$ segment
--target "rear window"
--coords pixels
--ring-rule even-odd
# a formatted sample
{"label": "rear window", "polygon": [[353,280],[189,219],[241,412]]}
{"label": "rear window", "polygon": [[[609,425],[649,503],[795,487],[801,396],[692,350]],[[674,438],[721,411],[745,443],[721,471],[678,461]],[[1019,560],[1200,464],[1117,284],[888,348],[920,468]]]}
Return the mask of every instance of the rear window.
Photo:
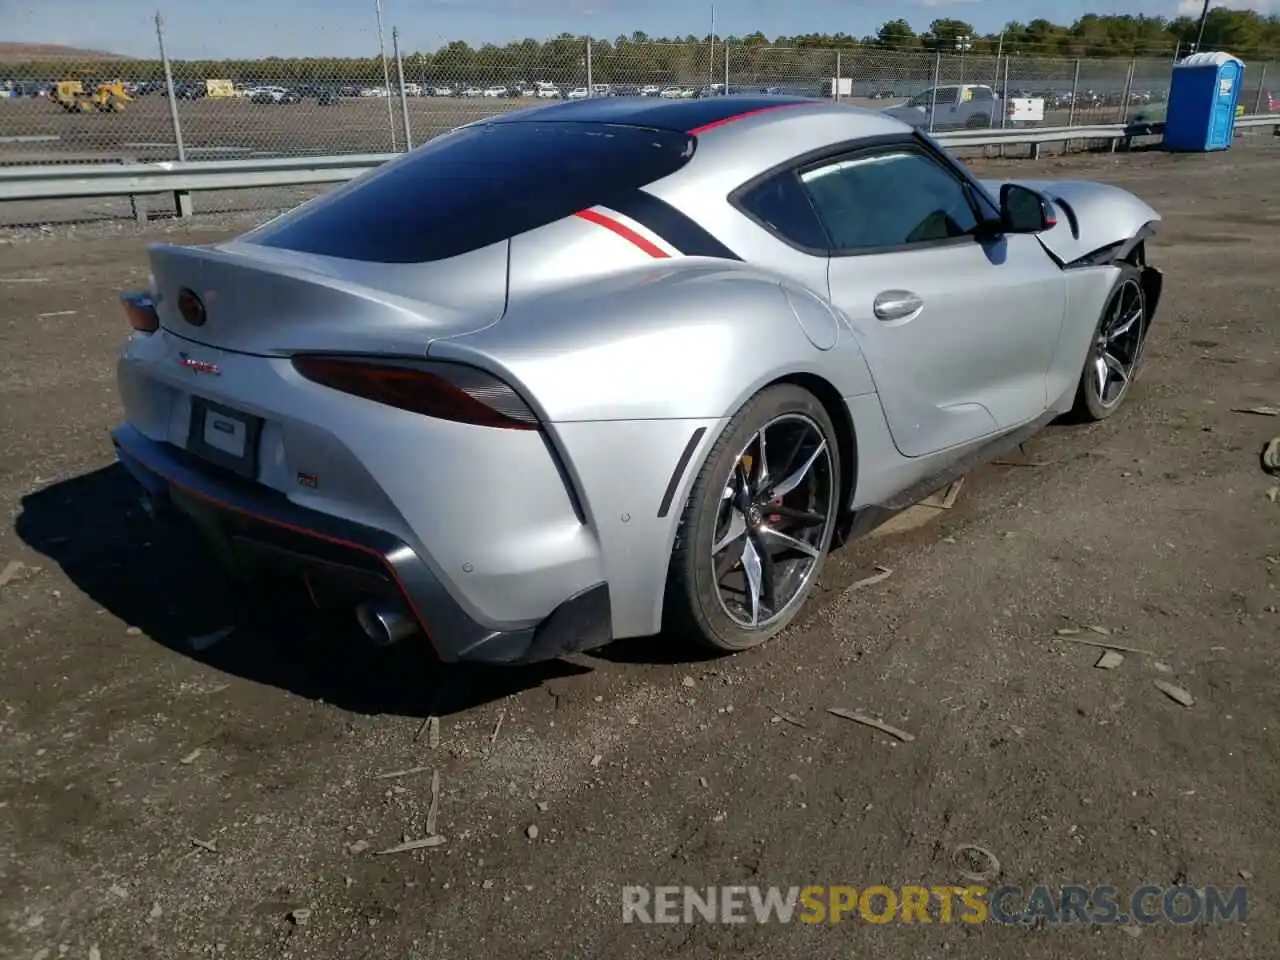
{"label": "rear window", "polygon": [[266,246],[366,262],[413,263],[448,259],[534,229],[661,179],[683,167],[693,155],[695,139],[682,132],[597,123],[522,121],[493,123],[464,128],[428,144],[373,175],[265,226],[252,240]]}

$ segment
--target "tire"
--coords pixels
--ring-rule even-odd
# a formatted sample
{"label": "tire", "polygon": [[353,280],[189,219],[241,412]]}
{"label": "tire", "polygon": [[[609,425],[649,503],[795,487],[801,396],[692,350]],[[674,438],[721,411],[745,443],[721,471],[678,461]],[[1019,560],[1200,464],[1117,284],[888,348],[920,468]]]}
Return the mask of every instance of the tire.
{"label": "tire", "polygon": [[[757,647],[786,628],[799,612],[819,577],[835,530],[840,505],[841,467],[836,432],[826,410],[814,395],[794,384],[771,386],[752,397],[733,417],[710,452],[694,484],[681,521],[670,564],[664,608],[664,631],[724,653]],[[760,477],[759,437],[765,433],[767,475]],[[776,498],[768,498],[763,491],[789,486]],[[727,545],[718,552],[714,549],[716,539]]]}
{"label": "tire", "polygon": [[[1121,407],[1142,367],[1149,320],[1145,292],[1138,267],[1125,263],[1121,265],[1121,273],[1107,299],[1096,326],[1082,371],[1072,415],[1073,419],[1095,422],[1107,419]],[[1109,371],[1104,384],[1098,366],[1100,358]],[[1125,326],[1130,319],[1134,322],[1120,335],[1114,331]]]}
{"label": "tire", "polygon": [[991,115],[977,114],[973,114],[966,122],[965,127],[968,129],[986,129],[991,127],[993,122]]}

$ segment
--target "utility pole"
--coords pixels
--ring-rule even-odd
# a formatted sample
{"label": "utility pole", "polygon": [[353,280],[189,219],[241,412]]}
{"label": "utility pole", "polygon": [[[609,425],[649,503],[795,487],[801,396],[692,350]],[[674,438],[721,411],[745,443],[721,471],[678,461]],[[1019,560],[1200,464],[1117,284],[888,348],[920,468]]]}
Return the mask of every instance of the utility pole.
{"label": "utility pole", "polygon": [[164,71],[166,86],[166,92],[169,103],[170,115],[178,161],[185,161],[186,157],[171,63],[167,55],[164,40],[164,30],[161,12],[157,10],[154,17],[159,51]]}
{"label": "utility pole", "polygon": [[382,62],[384,77],[384,88],[387,104],[392,153],[396,152],[398,148],[390,79],[390,71],[386,51],[381,0],[375,0],[380,56]]}
{"label": "utility pole", "polygon": [[972,49],[971,37],[968,35],[960,35],[955,38],[955,48],[959,54],[960,60],[960,75],[959,79],[962,84],[964,79],[965,54]]}
{"label": "utility pole", "polygon": [[712,93],[715,79],[715,65],[714,61],[716,41],[716,6],[713,1],[711,4],[711,24],[709,65],[708,86],[708,94]]}
{"label": "utility pole", "polygon": [[1212,0],[1204,0],[1201,17],[1200,17],[1196,44],[1193,52],[1199,53],[1202,44],[1206,26],[1207,18]]}

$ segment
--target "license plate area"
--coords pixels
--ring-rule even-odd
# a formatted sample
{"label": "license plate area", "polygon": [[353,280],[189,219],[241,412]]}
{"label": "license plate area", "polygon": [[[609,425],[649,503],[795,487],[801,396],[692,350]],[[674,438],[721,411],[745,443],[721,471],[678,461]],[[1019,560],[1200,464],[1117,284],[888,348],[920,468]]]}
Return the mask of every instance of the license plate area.
{"label": "license plate area", "polygon": [[187,447],[192,454],[250,479],[256,479],[258,464],[259,442],[263,421],[259,418],[198,397],[193,397]]}

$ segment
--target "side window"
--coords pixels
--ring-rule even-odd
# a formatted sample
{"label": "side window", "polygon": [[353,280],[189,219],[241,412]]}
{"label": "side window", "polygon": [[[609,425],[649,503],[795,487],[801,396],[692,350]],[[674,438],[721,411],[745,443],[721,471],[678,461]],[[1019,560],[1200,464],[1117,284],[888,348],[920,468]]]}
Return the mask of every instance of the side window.
{"label": "side window", "polygon": [[[939,87],[937,91],[937,97],[936,102],[938,106],[948,105],[956,105],[959,92],[959,88],[955,87]],[[926,100],[925,105],[927,106],[930,101]]]}
{"label": "side window", "polygon": [[850,253],[942,241],[971,235],[979,220],[959,179],[927,155],[910,149],[828,162],[801,174],[801,179],[831,240],[833,250]]}
{"label": "side window", "polygon": [[992,90],[986,87],[974,87],[970,89],[972,102],[992,102],[994,98]]}
{"label": "side window", "polygon": [[792,169],[764,181],[736,198],[737,205],[745,212],[773,232],[795,245],[814,250],[827,251],[830,241],[814,209],[809,196]]}

